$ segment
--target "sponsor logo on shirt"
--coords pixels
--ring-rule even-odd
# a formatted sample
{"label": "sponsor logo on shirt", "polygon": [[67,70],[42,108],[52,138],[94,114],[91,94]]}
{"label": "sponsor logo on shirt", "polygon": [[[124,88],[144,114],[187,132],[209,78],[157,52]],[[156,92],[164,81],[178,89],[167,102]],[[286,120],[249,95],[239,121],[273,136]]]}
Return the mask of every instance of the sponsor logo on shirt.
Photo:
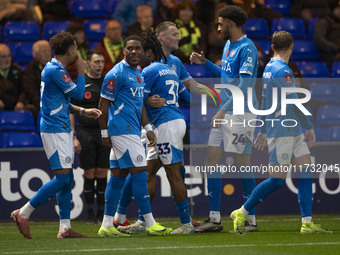
{"label": "sponsor logo on shirt", "polygon": [[113,90],[115,85],[116,81],[109,79],[106,86],[106,89],[111,90]]}
{"label": "sponsor logo on shirt", "polygon": [[65,82],[66,83],[67,83],[71,82],[71,78],[69,77],[67,73],[63,73],[62,76],[62,77]]}

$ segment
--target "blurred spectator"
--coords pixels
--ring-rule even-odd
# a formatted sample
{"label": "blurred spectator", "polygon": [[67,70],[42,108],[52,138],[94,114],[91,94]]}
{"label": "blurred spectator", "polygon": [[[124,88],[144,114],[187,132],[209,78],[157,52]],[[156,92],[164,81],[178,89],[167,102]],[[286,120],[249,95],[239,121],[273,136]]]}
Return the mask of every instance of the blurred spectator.
{"label": "blurred spectator", "polygon": [[6,22],[11,21],[35,21],[33,9],[29,8],[28,7],[28,0],[1,0],[0,3],[0,25],[4,25]]}
{"label": "blurred spectator", "polygon": [[157,0],[125,0],[118,3],[112,16],[112,19],[114,19],[118,20],[121,25],[122,33],[125,35],[127,32],[127,27],[131,25],[135,22],[137,21],[136,10],[138,6],[143,5],[147,5],[151,7],[153,12],[153,16],[154,18],[156,13],[157,7]]}
{"label": "blurred spectator", "polygon": [[315,44],[318,48],[321,56],[322,61],[325,61],[328,67],[331,67],[334,61],[340,61],[340,6],[333,9],[331,14],[324,18],[319,20],[315,23],[314,30],[313,39]]}
{"label": "blurred spectator", "polygon": [[177,11],[177,18],[175,22],[179,31],[181,39],[179,43],[179,49],[173,53],[184,63],[190,63],[189,57],[192,52],[199,52],[203,51],[206,52],[207,48],[207,38],[206,29],[203,24],[196,20],[195,14],[196,12],[195,5],[189,0],[183,0],[178,4]]}
{"label": "blurred spectator", "polygon": [[196,2],[196,6],[197,12],[196,19],[199,20],[205,24],[210,24],[214,22],[216,17],[215,14],[215,10],[216,6],[215,2],[218,2],[214,0],[199,0]]}
{"label": "blurred spectator", "polygon": [[41,40],[34,43],[32,51],[33,51],[33,60],[29,63],[27,65],[22,77],[22,83],[23,89],[26,95],[26,108],[31,111],[35,119],[40,109],[40,92],[41,76],[41,72],[48,61],[50,61],[52,57],[51,52],[51,48],[48,41],[44,40]]}
{"label": "blurred spectator", "polygon": [[221,52],[223,52],[223,49],[226,43],[218,32],[217,30],[217,26],[219,11],[221,8],[227,5],[226,3],[222,2],[223,3],[218,3],[215,8],[215,17],[213,21],[210,24],[208,28],[208,48],[207,57],[209,60],[217,65],[221,65]]}
{"label": "blurred spectator", "polygon": [[121,27],[118,21],[114,20],[109,20],[106,26],[104,39],[103,37],[100,44],[94,48],[103,51],[105,62],[103,75],[105,76],[105,74],[117,63],[123,59],[123,39],[122,34]]}
{"label": "blurred spectator", "polygon": [[313,18],[322,18],[328,15],[330,12],[329,0],[292,0],[291,9],[291,16],[295,17],[299,17],[303,19],[304,20],[307,25],[309,21],[309,20]]}
{"label": "blurred spectator", "polygon": [[25,95],[22,89],[21,81],[22,75],[22,70],[19,66],[12,64],[12,56],[10,50],[8,46],[4,44],[0,44],[0,110],[24,110],[25,106],[24,104],[25,100]]}
{"label": "blurred spectator", "polygon": [[66,32],[69,32],[74,35],[77,45],[77,56],[75,60],[72,65],[67,66],[66,70],[69,74],[72,80],[74,81],[76,80],[78,75],[76,67],[76,62],[79,57],[84,60],[86,61],[87,59],[87,53],[89,49],[88,43],[85,37],[85,32],[84,28],[82,24],[78,22],[74,22],[76,23],[71,24],[67,27]]}
{"label": "blurred spectator", "polygon": [[43,22],[54,21],[74,20],[73,19],[73,17],[69,9],[67,4],[68,0],[38,0],[38,4],[40,7],[41,11],[43,15]]}
{"label": "blurred spectator", "polygon": [[282,17],[284,16],[280,13],[272,9],[265,6],[264,3],[265,0],[225,0],[224,2],[228,4],[233,4],[238,5],[242,8],[244,9],[248,16],[248,18],[261,18],[266,19],[267,23],[271,23],[273,19]]}
{"label": "blurred spectator", "polygon": [[156,20],[156,24],[158,24],[164,21],[170,21],[174,22],[176,18],[176,12],[177,4],[176,0],[158,0],[157,9]]}
{"label": "blurred spectator", "polygon": [[137,21],[132,25],[128,27],[127,32],[127,36],[133,35],[137,35],[139,36],[150,27],[152,27],[154,30],[153,24],[153,20],[152,11],[151,7],[150,7],[146,5],[141,5],[143,6],[138,6],[136,11],[137,13]]}

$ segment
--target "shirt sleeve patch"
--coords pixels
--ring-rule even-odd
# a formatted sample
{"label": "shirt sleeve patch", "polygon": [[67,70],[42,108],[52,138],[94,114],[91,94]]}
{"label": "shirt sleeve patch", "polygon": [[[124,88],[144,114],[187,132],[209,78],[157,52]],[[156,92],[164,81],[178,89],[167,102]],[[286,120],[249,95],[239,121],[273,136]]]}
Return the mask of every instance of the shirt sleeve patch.
{"label": "shirt sleeve patch", "polygon": [[287,85],[293,85],[293,81],[292,76],[291,74],[287,74],[283,76],[285,77],[284,78]]}
{"label": "shirt sleeve patch", "polygon": [[109,79],[107,83],[106,88],[107,89],[112,91],[114,89],[116,82],[116,81]]}
{"label": "shirt sleeve patch", "polygon": [[66,84],[67,83],[68,83],[72,81],[68,74],[67,73],[63,73],[62,76],[62,77]]}

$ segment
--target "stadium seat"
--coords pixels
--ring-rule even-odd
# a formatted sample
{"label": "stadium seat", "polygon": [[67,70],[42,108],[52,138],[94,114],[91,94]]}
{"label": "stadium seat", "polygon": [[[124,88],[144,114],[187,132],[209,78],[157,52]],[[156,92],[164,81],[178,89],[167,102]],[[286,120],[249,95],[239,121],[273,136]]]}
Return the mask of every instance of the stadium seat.
{"label": "stadium seat", "polygon": [[269,8],[273,9],[278,12],[285,15],[290,14],[291,4],[291,0],[265,0],[265,6],[269,7]]}
{"label": "stadium seat", "polygon": [[294,47],[293,52],[291,58],[293,60],[319,60],[320,58],[319,52],[317,48],[312,40],[297,39],[295,40],[294,41]]}
{"label": "stadium seat", "polygon": [[89,0],[79,0],[75,1],[72,7],[72,10],[73,16],[77,17],[90,18],[106,18],[108,15],[108,11],[107,6],[105,1],[101,0],[95,0],[97,1]]}
{"label": "stadium seat", "polygon": [[329,127],[328,131],[328,135],[329,141],[340,141],[340,126],[331,126],[333,127]]}
{"label": "stadium seat", "polygon": [[0,121],[1,127],[0,125],[0,130],[12,130],[31,131],[35,131],[36,128],[34,122],[31,112],[27,111],[1,111],[0,114]]}
{"label": "stadium seat", "polygon": [[322,106],[318,109],[317,114],[317,124],[318,126],[333,125],[340,125],[340,105],[333,104],[329,104],[329,105]]}
{"label": "stadium seat", "polygon": [[42,30],[43,38],[44,40],[48,40],[56,34],[60,32],[65,32],[68,26],[69,25],[73,23],[72,21],[52,21],[50,22],[45,22],[43,26],[43,32]]}
{"label": "stadium seat", "polygon": [[306,61],[297,61],[296,63],[299,68],[301,72],[304,76],[306,78],[329,78],[328,69],[325,63],[324,62]]}
{"label": "stadium seat", "polygon": [[40,131],[40,126],[41,112],[39,111],[37,115],[36,124],[36,133],[38,133],[39,135]]}
{"label": "stadium seat", "polygon": [[253,40],[253,42],[262,48],[264,52],[264,54],[263,58],[265,58],[269,53],[271,48],[271,44],[272,44],[270,40]]}
{"label": "stadium seat", "polygon": [[21,42],[11,42],[7,43],[11,51],[13,62],[19,64],[26,64],[31,61],[33,60],[32,48],[34,43],[34,41],[25,41]]}
{"label": "stadium seat", "polygon": [[327,139],[328,134],[327,134],[328,132],[328,128],[322,127],[314,127],[315,137],[316,137],[316,141],[319,142],[327,141],[328,137]]}
{"label": "stadium seat", "polygon": [[312,100],[316,100],[325,102],[329,103],[338,101],[337,100],[336,89],[334,85],[335,84],[323,82],[312,82],[314,83],[309,83],[309,87],[311,92],[311,96]]}
{"label": "stadium seat", "polygon": [[120,1],[121,0],[108,0],[108,2],[107,2],[109,14],[113,14],[117,5]]}
{"label": "stadium seat", "polygon": [[16,21],[12,21],[14,22],[8,22],[5,24],[4,31],[4,40],[5,42],[10,41],[16,41],[35,40],[40,40],[41,37],[39,27],[37,23],[35,22],[27,22],[21,21],[23,22]]}
{"label": "stadium seat", "polygon": [[208,141],[210,132],[210,128],[201,129],[197,129],[193,128],[194,129],[190,129],[189,133],[190,141],[191,144],[208,144]]}
{"label": "stadium seat", "polygon": [[269,27],[267,21],[263,19],[248,19],[244,25],[242,27],[243,29],[250,38],[261,38],[269,37]]}
{"label": "stadium seat", "polygon": [[85,20],[83,23],[84,28],[85,32],[85,35],[88,40],[94,40],[97,42],[103,37],[105,36],[105,29],[107,22],[107,20],[100,19],[102,20]]}
{"label": "stadium seat", "polygon": [[318,19],[319,18],[312,18],[308,23],[308,37],[309,39],[313,39],[314,30],[314,26]]}
{"label": "stadium seat", "polygon": [[303,20],[299,18],[277,18],[272,21],[272,35],[275,31],[279,31],[284,30],[291,33],[293,37],[306,37],[305,25]]}
{"label": "stadium seat", "polygon": [[331,77],[336,78],[340,78],[340,62],[334,62],[332,66],[332,68]]}
{"label": "stadium seat", "polygon": [[42,147],[42,143],[40,137],[34,132],[1,132],[0,135],[0,147],[3,148],[15,148],[34,147]]}
{"label": "stadium seat", "polygon": [[198,65],[184,64],[184,65],[186,69],[193,78],[211,78],[212,76],[211,72],[202,65]]}

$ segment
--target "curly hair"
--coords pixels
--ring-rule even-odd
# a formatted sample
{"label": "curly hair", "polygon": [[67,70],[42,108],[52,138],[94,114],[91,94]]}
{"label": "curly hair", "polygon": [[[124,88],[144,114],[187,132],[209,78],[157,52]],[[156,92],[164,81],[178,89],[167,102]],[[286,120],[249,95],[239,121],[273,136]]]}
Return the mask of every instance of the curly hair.
{"label": "curly hair", "polygon": [[156,33],[151,30],[153,29],[149,28],[147,31],[143,32],[141,36],[142,42],[143,47],[144,51],[151,49],[155,57],[155,61],[159,61],[164,57],[166,61],[166,58],[163,52],[162,47],[156,36]]}
{"label": "curly hair", "polygon": [[73,46],[75,43],[75,39],[73,35],[69,32],[60,32],[62,33],[58,33],[51,38],[50,41],[51,48],[55,54],[56,55],[65,55],[70,46]]}

